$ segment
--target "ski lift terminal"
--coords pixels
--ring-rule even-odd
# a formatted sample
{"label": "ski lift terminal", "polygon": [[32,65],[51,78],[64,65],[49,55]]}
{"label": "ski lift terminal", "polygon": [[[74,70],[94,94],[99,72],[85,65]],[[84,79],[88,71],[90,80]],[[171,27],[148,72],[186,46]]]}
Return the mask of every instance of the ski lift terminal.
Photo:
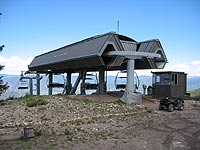
{"label": "ski lift terminal", "polygon": [[[34,71],[40,74],[49,74],[49,83],[51,84],[53,80],[53,75],[59,73],[67,73],[66,80],[66,94],[74,95],[76,91],[79,84],[81,81],[81,93],[84,94],[86,89],[93,88],[93,86],[85,84],[88,79],[87,72],[98,72],[99,76],[98,81],[98,87],[97,94],[102,94],[106,92],[106,84],[105,75],[106,71],[112,71],[127,70],[127,77],[124,94],[121,99],[124,102],[130,104],[141,104],[141,94],[135,92],[134,79],[134,73],[135,69],[160,69],[164,68],[165,64],[167,63],[167,59],[163,48],[159,40],[157,39],[150,40],[139,42],[129,37],[115,33],[116,32],[110,32],[105,34],[95,36],[54,50],[35,57],[31,63],[28,67],[30,71]],[[79,74],[74,85],[72,87],[71,78],[72,73],[77,73]],[[49,87],[49,94],[52,94],[52,87]]]}

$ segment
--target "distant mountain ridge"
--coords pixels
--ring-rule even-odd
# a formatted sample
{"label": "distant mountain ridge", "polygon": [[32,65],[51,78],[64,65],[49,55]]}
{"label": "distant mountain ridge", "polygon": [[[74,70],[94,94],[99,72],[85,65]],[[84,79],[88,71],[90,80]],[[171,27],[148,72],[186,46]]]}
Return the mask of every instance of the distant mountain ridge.
{"label": "distant mountain ridge", "polygon": [[[0,74],[0,76],[4,76],[3,77],[4,82],[8,82],[9,87],[8,91],[1,95],[0,98],[1,99],[5,99],[9,97],[18,97],[23,96],[29,93],[29,90],[18,90],[18,87],[20,83],[19,80],[20,76],[18,75]],[[198,76],[189,76],[187,79],[187,91],[189,92],[200,88],[200,77]],[[151,76],[141,75],[143,76],[139,76],[140,81],[140,85],[138,91],[142,93],[143,91],[142,86],[143,84],[148,85],[146,86],[152,85],[152,76]],[[48,93],[47,82],[48,84],[48,76],[46,76],[44,75],[42,80],[41,81],[41,95],[47,95]],[[107,79],[107,87],[108,91],[112,91],[116,90],[114,84],[115,76],[108,76]],[[65,82],[63,76],[55,76],[54,78],[54,82],[63,83]],[[64,89],[58,89],[58,88],[53,90],[55,94],[56,93],[62,93],[62,90]],[[72,83],[74,83],[77,77],[78,76],[72,76]],[[34,85],[34,91],[35,93],[36,89]],[[33,83],[35,86],[35,82]],[[79,91],[79,88],[78,89]]]}

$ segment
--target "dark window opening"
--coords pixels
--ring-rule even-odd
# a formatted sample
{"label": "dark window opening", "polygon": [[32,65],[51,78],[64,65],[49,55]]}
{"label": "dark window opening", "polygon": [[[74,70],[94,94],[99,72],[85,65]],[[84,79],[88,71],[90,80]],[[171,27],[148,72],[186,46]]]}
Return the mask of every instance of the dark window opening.
{"label": "dark window opening", "polygon": [[170,79],[167,77],[165,77],[164,80],[164,84],[166,85],[170,84]]}
{"label": "dark window opening", "polygon": [[174,85],[178,85],[178,74],[174,73],[172,75],[172,84]]}

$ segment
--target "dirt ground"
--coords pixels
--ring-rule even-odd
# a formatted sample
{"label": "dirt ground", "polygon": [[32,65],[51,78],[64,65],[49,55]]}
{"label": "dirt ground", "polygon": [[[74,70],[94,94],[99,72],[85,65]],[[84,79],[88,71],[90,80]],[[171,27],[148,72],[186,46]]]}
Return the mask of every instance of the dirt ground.
{"label": "dirt ground", "polygon": [[[185,109],[181,111],[176,110],[172,112],[162,111],[158,110],[158,101],[149,101],[144,99],[141,106],[112,103],[113,98],[111,100],[107,97],[101,97],[104,99],[109,99],[106,103],[105,101],[92,104],[93,109],[86,111],[87,109],[80,113],[86,113],[90,112],[92,113],[87,115],[97,116],[91,120],[87,120],[87,122],[76,122],[72,124],[66,123],[63,127],[71,129],[69,133],[65,131],[63,134],[50,133],[43,133],[39,136],[36,136],[27,140],[23,139],[7,140],[0,140],[0,150],[23,150],[29,149],[36,150],[42,150],[51,149],[64,150],[68,149],[79,150],[88,150],[92,149],[99,150],[128,150],[132,149],[141,150],[192,150],[200,150],[200,104],[192,101],[185,101]],[[103,105],[103,109],[108,106],[111,110],[108,116],[108,112],[103,112],[99,107]],[[79,97],[80,100],[88,99],[88,97]],[[58,121],[54,124],[51,122],[54,126],[59,123]],[[76,110],[79,112],[82,107],[81,107]],[[2,116],[1,120],[6,120]],[[100,111],[104,114],[99,115]],[[94,97],[89,99],[91,100],[96,98]],[[53,113],[52,114],[51,118],[54,118]],[[58,128],[62,128],[63,126],[58,126]],[[5,128],[2,124],[1,128]],[[82,102],[78,101],[77,104]],[[4,115],[7,113],[3,112],[3,113]],[[38,115],[37,112],[34,113]],[[61,98],[59,98],[60,102]],[[88,119],[87,117],[83,116]]]}

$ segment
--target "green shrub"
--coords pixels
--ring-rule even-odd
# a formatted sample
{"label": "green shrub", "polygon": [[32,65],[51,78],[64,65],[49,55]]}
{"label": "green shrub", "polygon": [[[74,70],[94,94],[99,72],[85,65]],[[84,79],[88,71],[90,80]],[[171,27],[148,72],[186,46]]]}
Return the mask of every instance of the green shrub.
{"label": "green shrub", "polygon": [[81,128],[77,127],[76,129],[79,133],[81,130]]}
{"label": "green shrub", "polygon": [[69,141],[72,141],[74,138],[73,132],[72,134],[68,129],[65,129],[64,133]]}
{"label": "green shrub", "polygon": [[196,97],[200,96],[200,89],[195,89],[197,90],[194,90],[190,92],[191,96],[192,97]]}
{"label": "green shrub", "polygon": [[48,102],[44,100],[39,99],[39,100],[30,99],[26,101],[26,105],[29,107],[34,107],[42,105],[44,105],[48,104]]}
{"label": "green shrub", "polygon": [[153,113],[154,110],[150,108],[145,107],[145,112],[149,113]]}
{"label": "green shrub", "polygon": [[5,100],[14,100],[15,99],[14,96],[10,96]]}
{"label": "green shrub", "polygon": [[126,104],[126,103],[120,100],[120,99],[116,101],[115,100],[114,104],[121,105]]}
{"label": "green shrub", "polygon": [[42,131],[40,130],[36,130],[35,132],[34,130],[34,135],[37,136],[41,136],[42,135]]}

